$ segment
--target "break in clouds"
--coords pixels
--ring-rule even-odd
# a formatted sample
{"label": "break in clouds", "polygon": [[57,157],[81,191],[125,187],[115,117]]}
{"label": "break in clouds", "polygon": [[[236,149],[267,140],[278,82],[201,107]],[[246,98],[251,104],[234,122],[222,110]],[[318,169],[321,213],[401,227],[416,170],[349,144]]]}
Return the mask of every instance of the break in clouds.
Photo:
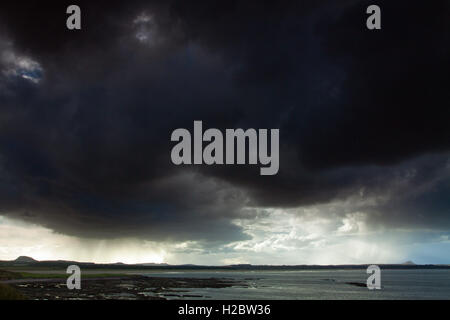
{"label": "break in clouds", "polygon": [[[407,1],[378,1],[383,13],[383,29],[372,32],[365,28],[367,1],[282,1],[268,4],[257,1],[127,1],[77,1],[82,11],[82,30],[69,32],[65,26],[67,3],[46,6],[43,1],[30,2],[26,10],[19,4],[0,4],[0,215],[45,227],[60,234],[87,239],[115,239],[129,237],[164,243],[189,242],[198,244],[205,250],[220,246],[225,250],[234,250],[246,243],[255,248],[272,237],[260,219],[275,222],[270,217],[280,210],[299,223],[324,219],[332,221],[330,230],[353,233],[386,230],[432,231],[446,234],[450,229],[450,130],[449,121],[450,21],[450,4],[443,0],[427,6]],[[175,166],[171,160],[171,133],[178,128],[191,128],[195,120],[201,120],[210,128],[276,128],[280,131],[279,170],[277,175],[260,177],[259,166]],[[290,245],[297,248],[302,246],[295,239]]]}

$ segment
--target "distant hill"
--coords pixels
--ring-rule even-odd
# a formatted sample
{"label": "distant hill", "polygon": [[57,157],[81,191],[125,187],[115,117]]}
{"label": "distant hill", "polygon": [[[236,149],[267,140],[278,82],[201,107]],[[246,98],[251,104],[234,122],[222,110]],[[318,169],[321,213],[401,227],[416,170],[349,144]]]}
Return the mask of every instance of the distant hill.
{"label": "distant hill", "polygon": [[[281,270],[328,270],[345,269],[349,270],[356,269],[366,270],[369,265],[365,264],[357,265],[260,265],[242,264],[232,265],[210,266],[186,264],[178,265],[171,265],[164,263],[145,263],[129,264],[118,262],[110,264],[104,263],[98,263],[74,261],[56,260],[39,261],[27,256],[21,256],[13,261],[0,261],[0,269],[4,269],[17,266],[21,267],[26,266],[32,268],[37,267],[41,268],[64,269],[71,265],[77,265],[84,269],[103,269],[126,270],[181,270]],[[418,265],[411,261],[408,261],[401,264],[378,264],[383,269],[450,269],[450,265]]]}
{"label": "distant hill", "polygon": [[38,261],[30,257],[26,256],[19,256],[18,258],[14,260],[14,262],[21,263],[31,263],[38,262]]}

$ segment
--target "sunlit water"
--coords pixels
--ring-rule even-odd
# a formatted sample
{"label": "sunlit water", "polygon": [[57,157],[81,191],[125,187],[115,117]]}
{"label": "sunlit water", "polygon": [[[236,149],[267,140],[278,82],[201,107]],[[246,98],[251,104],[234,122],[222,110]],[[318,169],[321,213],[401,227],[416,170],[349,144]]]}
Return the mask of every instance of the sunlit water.
{"label": "sunlit water", "polygon": [[382,270],[381,277],[382,290],[369,290],[365,287],[359,287],[346,283],[351,282],[366,283],[368,276],[364,270],[325,270],[303,271],[240,271],[178,272],[148,273],[145,276],[156,277],[213,278],[224,278],[240,280],[246,283],[248,287],[237,286],[228,288],[191,288],[189,294],[200,295],[207,299],[312,299],[450,299],[450,270],[431,270]]}

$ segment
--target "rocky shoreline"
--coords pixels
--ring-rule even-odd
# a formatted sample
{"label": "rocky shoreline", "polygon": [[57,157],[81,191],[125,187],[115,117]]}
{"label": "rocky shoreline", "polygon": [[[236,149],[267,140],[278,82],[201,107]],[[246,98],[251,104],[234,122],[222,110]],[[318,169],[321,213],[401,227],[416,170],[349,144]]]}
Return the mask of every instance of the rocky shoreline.
{"label": "rocky shoreline", "polygon": [[16,281],[12,281],[8,284],[17,289],[30,300],[108,300],[112,299],[127,300],[158,300],[192,298],[208,298],[203,296],[190,293],[190,289],[197,288],[223,288],[236,286],[247,287],[247,283],[225,278],[181,278],[159,277],[149,277],[136,275],[113,278],[94,278],[82,280],[81,290],[68,290],[64,279],[33,279]]}

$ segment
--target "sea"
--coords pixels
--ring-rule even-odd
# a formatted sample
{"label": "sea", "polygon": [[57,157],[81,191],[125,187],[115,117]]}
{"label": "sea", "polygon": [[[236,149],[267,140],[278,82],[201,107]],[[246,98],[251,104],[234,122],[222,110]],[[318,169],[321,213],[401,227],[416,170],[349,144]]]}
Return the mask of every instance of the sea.
{"label": "sea", "polygon": [[365,284],[369,276],[365,270],[309,270],[287,271],[178,271],[148,273],[144,276],[155,277],[210,278],[224,278],[245,282],[245,286],[237,286],[225,288],[189,288],[189,295],[202,296],[196,299],[255,300],[273,300],[277,299],[290,300],[305,300],[309,299],[320,300],[348,300],[352,299],[375,300],[383,299],[394,300],[407,300],[450,299],[450,270],[440,269],[416,269],[412,270],[381,270],[381,290],[370,290],[366,287],[354,285],[356,283]]}

